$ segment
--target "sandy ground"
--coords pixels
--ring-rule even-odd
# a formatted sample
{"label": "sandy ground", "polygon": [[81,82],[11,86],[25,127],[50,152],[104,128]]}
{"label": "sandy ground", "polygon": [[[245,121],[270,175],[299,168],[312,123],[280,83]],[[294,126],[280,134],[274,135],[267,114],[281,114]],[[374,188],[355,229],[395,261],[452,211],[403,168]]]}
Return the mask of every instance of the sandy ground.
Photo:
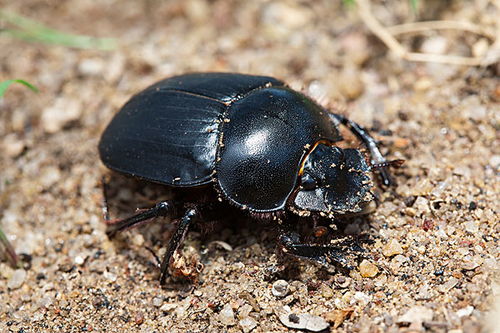
{"label": "sandy ground", "polygon": [[[330,331],[349,332],[494,332],[496,315],[488,313],[500,292],[498,264],[499,252],[500,81],[498,65],[482,68],[407,62],[388,54],[386,48],[367,31],[355,12],[333,1],[292,2],[248,1],[105,1],[77,0],[71,1],[3,1],[0,7],[23,14],[63,31],[117,39],[118,47],[112,51],[86,50],[30,43],[0,35],[0,79],[24,78],[41,88],[37,95],[21,86],[13,86],[0,102],[0,225],[18,252],[24,255],[26,269],[14,270],[4,261],[0,262],[0,332],[94,331],[195,332],[291,332],[277,317],[289,308],[294,315],[308,314],[328,320]],[[101,132],[114,113],[132,94],[161,78],[192,71],[230,71],[277,76],[330,107],[339,106],[350,118],[370,128],[383,143],[386,156],[406,159],[406,165],[395,173],[399,187],[379,192],[381,203],[374,214],[339,225],[347,234],[366,234],[374,241],[366,246],[372,256],[361,268],[348,273],[278,257],[270,229],[238,217],[208,233],[190,232],[177,262],[181,268],[192,269],[193,282],[170,280],[165,289],[159,288],[157,264],[146,246],[161,254],[171,229],[165,220],[123,233],[112,242],[105,236],[101,208],[101,176],[110,174],[99,162],[96,146]],[[111,215],[121,217],[170,195],[168,191],[111,174]],[[500,14],[489,1],[451,2],[441,8],[425,3],[418,19],[448,19],[467,20],[491,28]],[[469,45],[479,45],[480,37],[471,33],[444,31],[440,36],[432,32],[402,38],[404,45],[417,50],[469,55]],[[374,5],[374,13],[387,25],[414,20],[405,2],[390,1]]]}

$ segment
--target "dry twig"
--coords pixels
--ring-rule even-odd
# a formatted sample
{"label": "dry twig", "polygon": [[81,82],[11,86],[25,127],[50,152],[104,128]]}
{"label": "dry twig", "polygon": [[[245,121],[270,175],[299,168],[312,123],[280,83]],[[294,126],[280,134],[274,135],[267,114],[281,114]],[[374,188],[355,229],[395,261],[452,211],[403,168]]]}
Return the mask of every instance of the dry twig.
{"label": "dry twig", "polygon": [[[483,28],[468,22],[448,21],[435,21],[419,22],[389,27],[385,27],[372,15],[371,11],[370,0],[356,0],[358,6],[359,14],[361,18],[370,30],[375,35],[397,56],[408,61],[423,62],[430,62],[459,65],[476,66],[486,66],[500,61],[500,24],[495,33],[490,33]],[[401,44],[394,36],[395,35],[406,33],[413,33],[432,30],[441,30],[444,29],[450,29],[468,31],[485,36],[494,42],[489,45],[487,52],[483,56],[467,57],[452,55],[433,54],[416,52],[411,52],[405,49]]]}

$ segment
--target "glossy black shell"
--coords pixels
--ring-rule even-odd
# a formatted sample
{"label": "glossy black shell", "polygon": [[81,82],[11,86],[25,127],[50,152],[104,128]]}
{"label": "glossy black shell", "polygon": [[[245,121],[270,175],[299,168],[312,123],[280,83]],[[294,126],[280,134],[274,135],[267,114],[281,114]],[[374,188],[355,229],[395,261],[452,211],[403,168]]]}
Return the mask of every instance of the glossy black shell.
{"label": "glossy black shell", "polygon": [[131,98],[115,116],[103,133],[99,146],[100,156],[105,165],[114,170],[151,181],[175,187],[191,187],[213,182],[229,201],[241,207],[260,212],[268,212],[284,209],[288,198],[297,185],[300,163],[313,144],[320,140],[338,141],[341,137],[325,110],[304,95],[285,86],[283,82],[270,77],[225,73],[198,73],[179,76],[160,81]]}

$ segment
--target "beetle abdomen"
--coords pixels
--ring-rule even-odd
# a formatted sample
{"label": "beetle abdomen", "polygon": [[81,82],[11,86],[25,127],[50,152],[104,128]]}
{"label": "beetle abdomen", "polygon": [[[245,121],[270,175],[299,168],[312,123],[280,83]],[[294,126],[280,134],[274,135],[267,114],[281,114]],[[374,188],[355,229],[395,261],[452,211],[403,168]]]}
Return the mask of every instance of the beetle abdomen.
{"label": "beetle abdomen", "polygon": [[231,105],[226,116],[229,121],[222,126],[222,145],[219,150],[216,168],[219,186],[227,198],[237,205],[246,207],[253,211],[269,212],[283,209],[288,198],[296,186],[301,160],[314,143],[322,139],[337,141],[340,137],[338,131],[330,121],[325,110],[303,95],[287,87],[271,87],[256,90]]}

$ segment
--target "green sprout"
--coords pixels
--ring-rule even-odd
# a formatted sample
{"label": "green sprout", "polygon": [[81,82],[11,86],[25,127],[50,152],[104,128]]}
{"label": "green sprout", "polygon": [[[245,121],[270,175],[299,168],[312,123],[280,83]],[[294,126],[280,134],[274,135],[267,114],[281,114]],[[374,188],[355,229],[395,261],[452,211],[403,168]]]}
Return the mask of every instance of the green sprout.
{"label": "green sprout", "polygon": [[408,0],[410,1],[410,5],[412,9],[413,12],[416,13],[418,12],[418,0]]}
{"label": "green sprout", "polygon": [[355,0],[344,0],[342,1],[344,6],[349,7],[353,7],[355,4]]}
{"label": "green sprout", "polygon": [[0,32],[11,36],[12,37],[32,42],[38,42],[48,44],[54,44],[85,49],[93,49],[110,50],[116,47],[115,39],[111,38],[98,38],[82,35],[67,34],[48,27],[40,23],[26,17],[13,13],[0,10],[0,21],[4,21],[14,27],[12,28],[4,28],[0,30]]}
{"label": "green sprout", "polygon": [[1,82],[0,83],[0,98],[2,98],[9,86],[14,83],[18,83],[23,85],[35,92],[38,92],[38,88],[26,81],[21,79],[11,79]]}

